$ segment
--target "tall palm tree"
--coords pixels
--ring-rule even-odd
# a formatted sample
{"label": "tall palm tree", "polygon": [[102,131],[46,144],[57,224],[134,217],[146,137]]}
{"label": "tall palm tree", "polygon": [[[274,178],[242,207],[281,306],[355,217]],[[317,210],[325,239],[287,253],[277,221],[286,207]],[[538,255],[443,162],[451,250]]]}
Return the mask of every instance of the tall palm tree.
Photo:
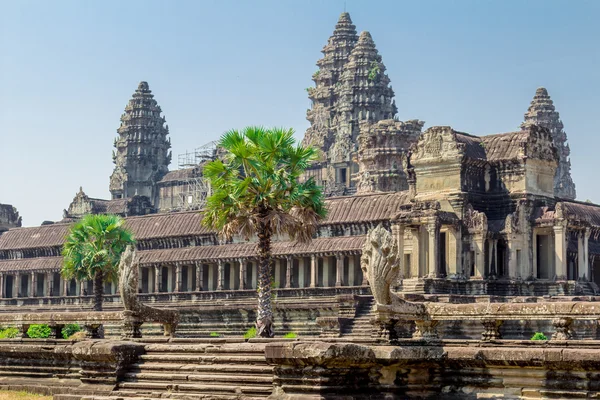
{"label": "tall palm tree", "polygon": [[102,307],[104,291],[104,282],[115,282],[118,278],[118,266],[121,255],[128,245],[136,243],[132,233],[124,227],[124,220],[116,215],[87,215],[70,228],[63,246],[62,254],[64,258],[61,272],[64,278],[69,279],[74,278],[79,281],[93,279],[94,293],[94,311],[102,311]]}
{"label": "tall palm tree", "polygon": [[322,191],[311,178],[303,182],[298,180],[312,161],[317,159],[317,152],[314,148],[296,145],[292,129],[248,127],[242,131],[232,130],[223,135],[218,145],[225,151],[223,157],[207,164],[204,169],[204,176],[210,183],[213,192],[207,199],[202,224],[217,231],[229,241],[235,235],[240,235],[247,240],[252,236],[258,236],[258,308],[256,326],[258,335],[262,337],[273,337],[273,315],[271,303],[271,242],[274,235],[287,235],[293,240],[304,242],[310,241],[316,232],[319,223],[326,215]]}

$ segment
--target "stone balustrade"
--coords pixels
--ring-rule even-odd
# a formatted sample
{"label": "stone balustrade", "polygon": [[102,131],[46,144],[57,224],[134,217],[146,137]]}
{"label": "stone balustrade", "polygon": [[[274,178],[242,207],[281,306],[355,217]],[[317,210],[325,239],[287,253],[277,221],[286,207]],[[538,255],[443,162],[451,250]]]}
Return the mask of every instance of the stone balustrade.
{"label": "stone balustrade", "polygon": [[554,329],[551,340],[569,340],[578,337],[573,329],[573,321],[578,320],[584,320],[600,322],[600,303],[593,301],[542,301],[534,303],[482,303],[460,304],[429,302],[410,302],[395,298],[391,305],[375,305],[374,330],[379,333],[374,336],[386,340],[398,340],[396,325],[410,321],[414,321],[415,329],[412,335],[413,339],[424,339],[431,340],[440,338],[436,328],[441,321],[480,321],[483,327],[482,340],[497,340],[502,338],[500,328],[505,321],[524,320],[531,321],[549,320]]}
{"label": "stone balustrade", "polygon": [[[84,328],[86,333],[86,337],[93,339],[99,339],[104,337],[103,328],[105,324],[121,325],[123,328],[123,336],[128,336],[128,331],[127,321],[131,320],[127,311],[88,311],[84,312],[49,312],[27,313],[4,313],[0,314],[0,326],[13,326],[19,329],[19,337],[26,338],[28,329],[31,325],[38,324],[47,324],[53,331],[52,338],[62,338],[61,333],[62,328],[68,324],[78,324]],[[174,336],[176,327],[176,323],[169,321],[165,322],[161,322],[165,336]]]}

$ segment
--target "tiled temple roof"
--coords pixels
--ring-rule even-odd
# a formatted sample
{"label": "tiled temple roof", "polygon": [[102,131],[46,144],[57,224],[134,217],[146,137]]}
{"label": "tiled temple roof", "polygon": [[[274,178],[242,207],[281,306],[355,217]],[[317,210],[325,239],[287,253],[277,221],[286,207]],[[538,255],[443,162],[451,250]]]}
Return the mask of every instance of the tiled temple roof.
{"label": "tiled temple roof", "polygon": [[336,197],[330,198],[326,201],[328,206],[328,215],[323,225],[334,224],[364,222],[374,222],[392,218],[400,209],[400,205],[407,204],[410,200],[410,196],[408,191],[390,193]]}
{"label": "tiled temple roof", "polygon": [[89,198],[92,202],[93,206],[93,210],[94,214],[108,213],[111,214],[125,214],[127,211],[127,204],[129,200],[126,198],[109,200],[99,199],[95,199]]}
{"label": "tiled temple roof", "polygon": [[[409,202],[409,193],[405,192],[336,197],[327,199],[326,203],[330,213],[322,225],[343,224],[349,224],[363,222],[374,222],[388,220],[395,215],[401,205]],[[188,211],[186,212],[151,214],[143,216],[126,217],[126,224],[133,232],[137,240],[145,240],[158,238],[212,235],[212,231],[202,226],[201,221],[201,214],[197,211]],[[44,226],[12,229],[0,235],[0,250],[44,248],[61,246],[70,224],[65,223]]]}
{"label": "tiled temple roof", "polygon": [[570,220],[574,219],[586,222],[595,227],[600,227],[600,206],[593,204],[584,203],[578,202],[565,201],[559,203],[562,207],[566,218]]}
{"label": "tiled temple roof", "polygon": [[197,176],[196,171],[198,167],[193,167],[189,168],[181,169],[170,171],[159,181],[161,182],[167,182],[183,180]]}
{"label": "tiled temple roof", "polygon": [[527,141],[529,136],[529,132],[525,130],[523,131],[509,132],[478,137],[459,132],[455,132],[457,141],[465,145],[465,153],[467,157],[474,159],[479,159],[491,161],[496,161],[520,159],[524,157],[524,145]]}
{"label": "tiled temple roof", "polygon": [[[257,253],[257,243],[239,243],[235,244],[212,246],[201,246],[182,248],[159,250],[153,250],[138,252],[141,264],[180,262],[203,260],[211,261],[233,259],[243,257],[255,257]],[[361,249],[365,241],[365,236],[348,236],[344,237],[321,238],[315,239],[308,243],[284,242],[274,242],[272,245],[272,254],[275,256],[298,255],[304,255],[348,251],[357,251]]]}
{"label": "tiled temple roof", "polygon": [[522,158],[523,156],[523,143],[527,140],[528,132],[524,131],[517,132],[512,132],[485,136],[481,137],[488,161],[493,161],[508,160]]}
{"label": "tiled temple roof", "polygon": [[481,144],[481,138],[464,133],[460,132],[455,132],[455,135],[458,142],[465,145],[465,155],[470,158],[477,159],[486,159],[486,155],[484,147]]}
{"label": "tiled temple roof", "polygon": [[[201,225],[201,215],[196,211],[148,215],[144,216],[126,218],[126,224],[134,233],[137,240],[143,240],[162,237],[175,237],[211,234],[211,231]],[[0,250],[40,248],[61,246],[67,233],[70,224],[54,224],[44,226],[25,228],[12,229],[0,236]]]}
{"label": "tiled temple roof", "polygon": [[22,259],[0,260],[0,272],[19,271],[48,271],[52,270],[57,271],[61,269],[62,265],[62,257],[41,257],[37,258],[26,258]]}
{"label": "tiled temple roof", "polygon": [[[212,246],[201,246],[161,250],[138,251],[138,257],[142,265],[146,264],[184,262],[200,261],[205,262],[214,262],[218,260],[227,260],[256,256],[256,243],[241,243],[235,244]],[[355,252],[361,249],[365,241],[365,236],[350,236],[348,237],[336,237],[315,239],[309,243],[283,242],[275,242],[272,246],[272,254],[276,256],[322,254],[337,252]],[[40,257],[20,259],[0,260],[0,272],[17,271],[37,271],[60,270],[62,263],[62,257]]]}

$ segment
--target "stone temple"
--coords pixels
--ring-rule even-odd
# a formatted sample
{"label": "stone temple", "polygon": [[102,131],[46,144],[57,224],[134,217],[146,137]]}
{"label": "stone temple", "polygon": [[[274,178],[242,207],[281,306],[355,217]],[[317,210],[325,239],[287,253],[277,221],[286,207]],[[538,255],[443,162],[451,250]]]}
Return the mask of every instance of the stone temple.
{"label": "stone temple", "polygon": [[[348,13],[343,13],[325,47],[313,79],[316,85],[307,91],[313,105],[306,115],[310,123],[302,142],[319,147],[322,156],[306,173],[318,180],[326,192],[329,215],[312,244],[300,245],[281,239],[273,246],[276,257],[275,281],[280,288],[343,288],[360,291],[363,280],[359,263],[360,249],[368,230],[380,224],[392,231],[402,248],[401,275],[397,289],[413,293],[466,293],[489,294],[492,286],[494,293],[511,294],[521,293],[570,294],[593,293],[600,278],[600,206],[575,201],[575,186],[570,174],[570,150],[560,117],[546,89],[538,88],[517,131],[484,136],[455,131],[451,126],[433,126],[423,131],[423,120],[399,121],[390,79],[370,32],[357,33]],[[80,187],[60,222],[31,228],[19,228],[20,219],[12,205],[0,207],[0,269],[2,298],[78,296],[90,292],[91,283],[62,282],[59,276],[61,243],[70,223],[88,213],[113,213],[126,217],[128,226],[134,230],[142,257],[140,293],[187,293],[254,289],[256,282],[255,244],[238,239],[225,243],[200,225],[201,215],[197,212],[209,189],[202,189],[202,163],[217,157],[217,148],[208,148],[198,163],[170,171],[171,155],[169,130],[163,113],[147,82],[141,82],[127,103],[114,144],[114,171],[110,178],[111,199],[89,198]]]}
{"label": "stone temple", "polygon": [[[392,285],[396,293],[414,301],[467,304],[533,302],[556,297],[568,301],[593,298],[600,282],[600,205],[576,201],[576,189],[570,173],[570,152],[563,124],[546,88],[538,88],[523,118],[513,115],[515,131],[482,136],[458,131],[449,126],[428,126],[421,120],[399,121],[390,78],[370,32],[358,33],[348,13],[343,13],[325,47],[307,94],[313,104],[306,114],[310,124],[302,142],[320,148],[320,159],[306,171],[322,185],[327,196],[328,215],[311,244],[298,244],[281,237],[273,244],[276,330],[297,332],[300,336],[345,337],[358,341],[372,337],[368,319],[373,317],[371,290],[361,268],[362,249],[369,231],[379,225],[391,232],[398,254],[399,275]],[[182,316],[179,332],[188,337],[205,337],[214,331],[226,336],[240,336],[254,322],[257,269],[255,255],[256,243],[238,238],[226,243],[201,225],[201,207],[209,191],[201,176],[203,163],[218,156],[215,146],[208,146],[193,155],[192,162],[182,162],[179,169],[171,170],[171,136],[161,109],[147,82],[141,82],[126,106],[114,144],[113,161],[115,165],[109,186],[111,199],[89,198],[81,188],[65,211],[63,221],[24,229],[13,206],[0,205],[0,312],[11,312],[43,309],[72,310],[91,304],[92,282],[64,281],[60,275],[62,242],[71,222],[88,213],[113,213],[123,216],[136,237],[139,262],[139,296],[142,301],[179,309]],[[504,322],[502,336],[508,339],[529,339],[534,332],[558,328],[563,323],[526,317],[519,321]],[[448,316],[438,327],[445,338],[471,339],[480,337],[479,324]],[[600,332],[596,324],[577,324],[579,338],[595,338]],[[120,308],[114,285],[107,285],[106,308]],[[159,333],[153,325],[144,326],[146,336]],[[116,334],[116,327],[106,326],[106,335]]]}

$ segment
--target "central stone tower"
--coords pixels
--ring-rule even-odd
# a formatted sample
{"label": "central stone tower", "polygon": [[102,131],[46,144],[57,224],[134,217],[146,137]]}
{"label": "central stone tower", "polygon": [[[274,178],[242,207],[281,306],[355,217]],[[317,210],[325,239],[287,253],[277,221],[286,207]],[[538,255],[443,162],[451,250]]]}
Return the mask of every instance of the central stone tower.
{"label": "central stone tower", "polygon": [[147,82],[140,82],[137,89],[125,108],[125,112],[121,117],[121,125],[117,131],[119,135],[114,144],[113,159],[115,167],[110,179],[110,191],[113,199],[124,198],[130,198],[137,195],[148,197],[156,209],[158,196],[156,184],[167,172],[171,160],[170,141],[167,137],[169,132],[165,123],[165,119],[161,114],[161,109],[150,90]]}
{"label": "central stone tower", "polygon": [[312,75],[315,86],[307,89],[312,104],[307,113],[307,118],[311,125],[307,130],[303,141],[304,145],[310,144],[320,149],[322,153],[321,161],[313,165],[308,174],[324,187],[326,195],[338,195],[351,194],[356,191],[356,175],[359,171],[356,157],[361,123],[368,122],[375,123],[382,120],[393,119],[397,111],[393,98],[394,94],[381,57],[369,32],[363,32],[358,36],[349,14],[345,12],[340,16],[334,31],[327,44],[322,50],[323,56],[317,63],[319,70]]}

